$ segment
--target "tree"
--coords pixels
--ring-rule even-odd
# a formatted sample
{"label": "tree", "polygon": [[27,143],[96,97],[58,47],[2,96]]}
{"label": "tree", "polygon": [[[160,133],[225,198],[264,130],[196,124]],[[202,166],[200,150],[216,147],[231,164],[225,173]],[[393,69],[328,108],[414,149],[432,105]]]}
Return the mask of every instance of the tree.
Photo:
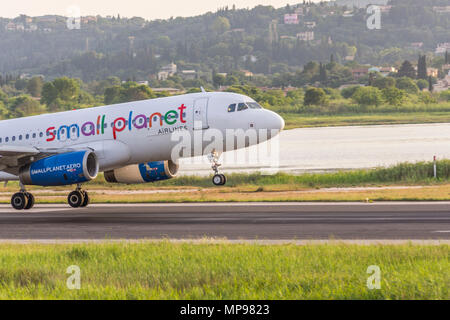
{"label": "tree", "polygon": [[105,91],[104,100],[105,104],[112,104],[143,100],[154,98],[157,96],[153,92],[148,86],[144,85],[139,85],[136,83],[131,81],[118,86],[114,86],[106,89]]}
{"label": "tree", "polygon": [[43,81],[41,77],[34,77],[28,81],[27,88],[27,92],[33,96],[34,97],[40,97],[43,87]]}
{"label": "tree", "polygon": [[62,78],[58,78],[50,82],[45,83],[42,90],[42,96],[41,101],[47,105],[51,111],[55,111],[61,109],[69,110],[77,105],[80,91],[80,86],[78,82],[74,79],[64,77]]}
{"label": "tree", "polygon": [[396,80],[396,86],[397,88],[413,94],[417,93],[419,89],[415,82],[410,78],[408,77],[402,77],[402,78]]}
{"label": "tree", "polygon": [[447,50],[445,53],[445,64],[450,64],[450,56]]}
{"label": "tree", "polygon": [[430,76],[428,78],[428,82],[429,86],[428,89],[429,87],[429,92],[433,92],[433,81],[432,76]]}
{"label": "tree", "polygon": [[4,101],[0,101],[0,116],[2,119],[6,119],[9,118],[9,110],[8,110],[3,102]]}
{"label": "tree", "polygon": [[326,94],[324,90],[320,88],[309,88],[308,90],[307,88],[304,98],[304,104],[305,106],[316,105],[324,105],[327,103],[327,99]]}
{"label": "tree", "polygon": [[320,62],[319,73],[319,81],[324,85],[327,81],[327,71],[325,66],[321,63]]}
{"label": "tree", "polygon": [[0,101],[6,102],[8,97],[2,90],[0,87]]}
{"label": "tree", "polygon": [[19,117],[28,116],[37,113],[41,111],[41,107],[38,101],[34,100],[29,96],[25,95],[23,95],[16,97],[12,98],[10,102],[9,103],[9,107],[10,113],[12,117]]}
{"label": "tree", "polygon": [[348,99],[352,97],[352,96],[359,87],[360,86],[352,86],[344,89],[342,89],[341,94],[344,98]]}
{"label": "tree", "polygon": [[404,91],[400,90],[395,87],[390,87],[382,90],[383,97],[386,102],[391,105],[400,105],[403,101],[404,95]]}
{"label": "tree", "polygon": [[357,104],[366,106],[373,105],[377,106],[382,103],[382,96],[380,91],[378,88],[372,87],[368,86],[370,87],[359,87],[352,96],[352,98]]}
{"label": "tree", "polygon": [[214,73],[213,78],[213,84],[215,87],[219,87],[225,85],[226,81],[226,77],[225,76],[220,74]]}
{"label": "tree", "polygon": [[398,72],[398,77],[408,77],[414,79],[416,78],[416,72],[412,64],[407,60],[405,60],[400,68]]}
{"label": "tree", "polygon": [[391,77],[379,77],[374,80],[372,85],[375,87],[379,88],[380,90],[392,87],[395,87],[396,83],[396,82],[395,78]]}
{"label": "tree", "polygon": [[418,65],[417,79],[422,79],[426,80],[427,78],[427,72],[426,57],[424,54],[423,56],[419,56]]}
{"label": "tree", "polygon": [[419,79],[416,83],[420,90],[421,91],[422,91],[426,88],[427,88],[429,84],[427,80],[421,79]]}
{"label": "tree", "polygon": [[230,29],[230,24],[229,20],[225,17],[218,16],[215,20],[212,27],[214,32],[215,32],[218,34],[224,33],[226,31]]}
{"label": "tree", "polygon": [[17,79],[14,84],[14,86],[16,89],[20,91],[24,90],[27,86],[28,81],[25,79]]}

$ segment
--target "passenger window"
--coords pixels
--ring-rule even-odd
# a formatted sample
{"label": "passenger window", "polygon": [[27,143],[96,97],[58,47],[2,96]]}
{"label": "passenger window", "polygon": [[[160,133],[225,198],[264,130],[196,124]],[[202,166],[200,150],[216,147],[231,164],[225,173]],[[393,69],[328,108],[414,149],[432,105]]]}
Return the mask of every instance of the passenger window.
{"label": "passenger window", "polygon": [[26,138],[28,141],[29,138],[29,134],[26,134]]}
{"label": "passenger window", "polygon": [[32,137],[35,138],[36,138],[36,133],[33,133]]}
{"label": "passenger window", "polygon": [[234,112],[236,108],[236,104],[231,104],[228,108],[228,112]]}
{"label": "passenger window", "polygon": [[237,111],[241,111],[249,108],[248,107],[245,103],[240,103],[239,102]]}
{"label": "passenger window", "polygon": [[12,141],[15,141],[15,136],[13,136],[12,139]]}
{"label": "passenger window", "polygon": [[22,140],[22,135],[19,135],[19,140]]}
{"label": "passenger window", "polygon": [[6,137],[5,140],[5,142],[8,142],[9,141],[9,137]]}
{"label": "passenger window", "polygon": [[0,143],[2,143],[2,138],[0,138]]}
{"label": "passenger window", "polygon": [[39,135],[42,139],[43,136],[43,133],[41,132],[40,131]]}

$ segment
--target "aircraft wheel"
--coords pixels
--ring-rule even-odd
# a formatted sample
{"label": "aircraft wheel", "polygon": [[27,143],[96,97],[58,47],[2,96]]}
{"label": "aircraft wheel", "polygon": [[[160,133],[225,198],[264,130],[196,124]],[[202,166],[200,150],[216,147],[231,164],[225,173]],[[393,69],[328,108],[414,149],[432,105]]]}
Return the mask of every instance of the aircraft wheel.
{"label": "aircraft wheel", "polygon": [[84,200],[84,196],[82,192],[77,190],[75,190],[68,195],[68,203],[71,207],[76,208],[80,207],[83,204]]}
{"label": "aircraft wheel", "polygon": [[28,201],[27,197],[24,192],[17,192],[19,193],[15,193],[11,198],[11,204],[14,209],[19,210],[24,210],[28,203]]}
{"label": "aircraft wheel", "polygon": [[34,206],[35,202],[35,198],[34,198],[33,194],[32,194],[28,192],[26,192],[25,195],[27,199],[27,204],[24,209],[26,210],[30,209]]}
{"label": "aircraft wheel", "polygon": [[222,185],[223,180],[222,175],[218,174],[217,174],[213,176],[212,181],[214,185],[218,186]]}
{"label": "aircraft wheel", "polygon": [[224,174],[220,174],[221,178],[222,178],[222,182],[221,185],[225,185],[227,181],[227,179],[225,175]]}
{"label": "aircraft wheel", "polygon": [[82,191],[84,198],[83,203],[82,201],[81,207],[87,207],[89,205],[90,201],[90,199],[88,193],[86,191]]}

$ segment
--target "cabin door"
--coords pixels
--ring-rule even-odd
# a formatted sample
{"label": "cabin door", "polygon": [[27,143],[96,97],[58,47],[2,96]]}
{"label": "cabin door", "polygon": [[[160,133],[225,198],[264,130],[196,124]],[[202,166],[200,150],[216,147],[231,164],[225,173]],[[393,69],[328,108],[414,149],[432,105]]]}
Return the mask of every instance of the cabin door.
{"label": "cabin door", "polygon": [[194,106],[193,110],[194,114],[193,116],[194,122],[194,130],[198,130],[205,129],[209,128],[208,123],[207,116],[208,98],[202,98],[194,101]]}

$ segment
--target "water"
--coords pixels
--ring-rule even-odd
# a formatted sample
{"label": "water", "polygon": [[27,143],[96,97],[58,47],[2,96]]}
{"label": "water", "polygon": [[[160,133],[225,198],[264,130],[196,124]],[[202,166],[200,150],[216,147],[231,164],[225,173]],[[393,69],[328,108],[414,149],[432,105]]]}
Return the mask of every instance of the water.
{"label": "water", "polygon": [[[369,168],[381,166],[388,166],[403,162],[432,161],[434,154],[439,159],[450,158],[450,124],[414,124],[412,125],[388,125],[366,126],[338,127],[303,128],[283,131],[280,136],[279,151],[279,163],[278,167],[280,171],[293,173],[333,171],[346,169]],[[224,161],[223,172],[246,172],[259,171],[270,164],[258,161],[246,163],[236,163],[232,161]],[[212,172],[207,161],[200,163],[189,163],[189,159],[183,159],[181,163],[180,174],[208,174]],[[233,153],[229,153],[226,158],[232,158]],[[271,162],[276,164],[276,160]]]}

